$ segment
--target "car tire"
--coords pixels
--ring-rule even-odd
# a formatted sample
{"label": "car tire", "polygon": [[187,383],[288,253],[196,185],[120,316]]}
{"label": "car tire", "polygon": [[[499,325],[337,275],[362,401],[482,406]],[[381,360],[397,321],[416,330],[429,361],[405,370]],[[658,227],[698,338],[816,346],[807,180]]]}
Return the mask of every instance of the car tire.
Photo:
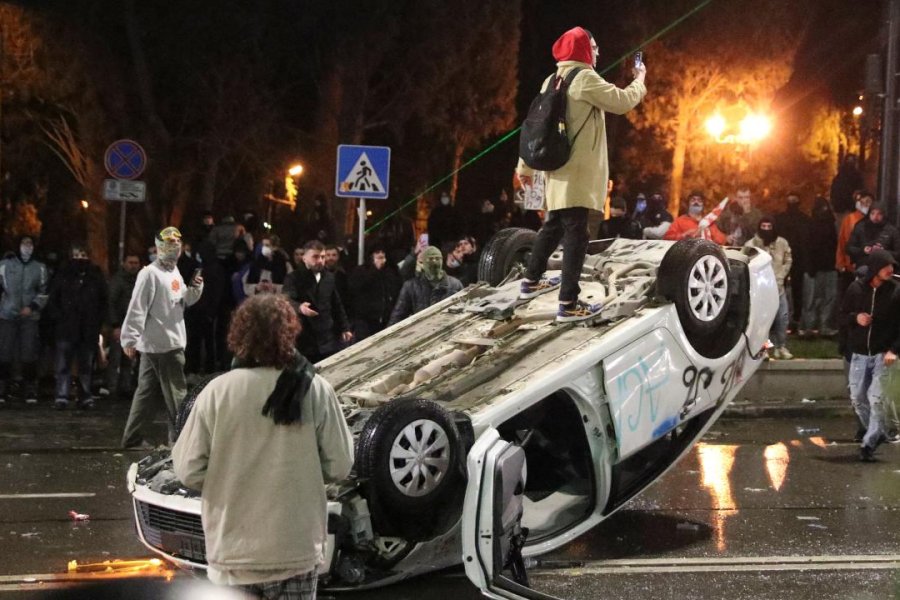
{"label": "car tire", "polygon": [[711,241],[702,239],[688,239],[676,242],[667,252],[660,265],[657,278],[657,291],[661,296],[675,304],[681,325],[689,341],[696,347],[721,331],[728,316],[731,297],[729,270],[728,262],[721,247]]}
{"label": "car tire", "polygon": [[210,382],[223,373],[214,373],[204,377],[194,386],[190,389],[180,405],[177,412],[175,424],[175,434],[177,439],[184,427],[191,412],[195,402],[200,393]]}
{"label": "car tire", "polygon": [[462,452],[458,430],[451,415],[436,402],[420,399],[397,399],[376,409],[365,425],[357,443],[355,464],[358,477],[365,480],[364,491],[375,519],[396,529],[406,530],[408,524],[431,518],[436,510],[442,506],[460,484]]}
{"label": "car tire", "polygon": [[488,241],[480,257],[478,268],[478,281],[484,281],[493,286],[499,285],[517,264],[527,265],[527,260],[534,246],[537,235],[535,231],[524,228],[507,228],[499,231]]}

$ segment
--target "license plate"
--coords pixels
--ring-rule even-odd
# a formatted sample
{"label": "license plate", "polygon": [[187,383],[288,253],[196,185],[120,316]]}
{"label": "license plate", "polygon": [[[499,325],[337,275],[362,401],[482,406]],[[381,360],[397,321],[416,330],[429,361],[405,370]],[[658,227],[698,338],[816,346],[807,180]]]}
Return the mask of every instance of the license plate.
{"label": "license plate", "polygon": [[178,556],[199,561],[205,561],[205,544],[204,540],[190,535],[168,532],[161,532],[161,544],[164,550]]}

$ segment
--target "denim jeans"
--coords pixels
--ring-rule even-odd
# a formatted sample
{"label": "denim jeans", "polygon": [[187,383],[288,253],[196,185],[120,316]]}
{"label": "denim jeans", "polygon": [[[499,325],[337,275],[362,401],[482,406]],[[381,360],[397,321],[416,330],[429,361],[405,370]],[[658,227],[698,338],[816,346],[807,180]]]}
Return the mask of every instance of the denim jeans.
{"label": "denim jeans", "polygon": [[82,342],[56,341],[56,366],[55,370],[56,380],[56,387],[55,398],[68,400],[70,388],[70,367],[73,360],[77,360],[79,388],[79,400],[86,400],[91,398],[92,369],[95,351],[94,344]]}
{"label": "denim jeans", "polygon": [[779,303],[778,310],[770,330],[770,334],[771,342],[777,347],[783,347],[786,342],[786,332],[788,324],[788,303],[786,294],[783,290],[779,295]]}
{"label": "denim jeans", "polygon": [[832,318],[837,289],[837,271],[832,271],[818,272],[811,277],[809,273],[804,274],[803,287],[803,294],[802,329],[828,329]]}
{"label": "denim jeans", "polygon": [[576,301],[580,292],[579,282],[588,244],[588,209],[583,207],[576,207],[550,211],[539,232],[532,251],[526,274],[527,280],[538,281],[546,269],[548,259],[562,241],[563,249],[563,264],[559,297],[560,303],[570,303]]}
{"label": "denim jeans", "polygon": [[884,354],[877,354],[871,356],[853,353],[851,360],[849,375],[849,391],[852,404],[861,423],[867,430],[863,440],[863,445],[874,449],[878,444],[884,429],[884,418],[883,389],[887,372],[887,368],[884,363]]}

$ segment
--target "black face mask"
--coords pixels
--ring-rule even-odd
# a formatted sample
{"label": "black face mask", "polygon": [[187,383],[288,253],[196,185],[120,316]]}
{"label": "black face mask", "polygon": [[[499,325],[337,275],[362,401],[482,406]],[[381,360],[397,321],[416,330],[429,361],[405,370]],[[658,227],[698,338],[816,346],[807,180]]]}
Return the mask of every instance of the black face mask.
{"label": "black face mask", "polygon": [[777,239],[777,233],[773,230],[759,230],[758,234],[764,244],[769,245]]}
{"label": "black face mask", "polygon": [[89,264],[89,259],[81,258],[71,259],[71,263],[75,269],[81,272],[86,270]]}

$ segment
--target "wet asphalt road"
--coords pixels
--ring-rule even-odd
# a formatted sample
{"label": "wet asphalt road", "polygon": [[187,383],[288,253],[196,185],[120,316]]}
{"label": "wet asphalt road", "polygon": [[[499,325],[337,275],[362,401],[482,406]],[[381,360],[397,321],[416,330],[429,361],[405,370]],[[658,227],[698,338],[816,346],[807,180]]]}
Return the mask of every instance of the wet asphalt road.
{"label": "wet asphalt road", "polygon": [[[850,435],[856,426],[850,414],[809,408],[792,415],[766,414],[752,418],[724,418],[684,460],[642,496],[632,501],[605,523],[548,557],[531,573],[533,587],[561,598],[706,598],[879,599],[900,597],[900,446],[881,446],[877,464],[859,464]],[[116,448],[128,409],[122,404],[107,403],[92,413],[50,411],[46,405],[30,409],[14,406],[0,412],[0,599],[45,598],[54,584],[23,583],[22,576],[63,573],[69,560],[87,563],[109,559],[151,557],[134,535],[130,502],[125,489],[125,470],[143,452],[124,452]],[[339,595],[345,598],[480,598],[459,568],[371,592]],[[191,578],[180,573],[173,584],[146,582],[172,591]],[[75,523],[67,513],[71,510],[91,515],[88,523]],[[128,581],[126,597],[136,597],[141,583]],[[797,427],[821,431],[798,434]],[[67,497],[50,497],[46,494],[71,494]]]}

